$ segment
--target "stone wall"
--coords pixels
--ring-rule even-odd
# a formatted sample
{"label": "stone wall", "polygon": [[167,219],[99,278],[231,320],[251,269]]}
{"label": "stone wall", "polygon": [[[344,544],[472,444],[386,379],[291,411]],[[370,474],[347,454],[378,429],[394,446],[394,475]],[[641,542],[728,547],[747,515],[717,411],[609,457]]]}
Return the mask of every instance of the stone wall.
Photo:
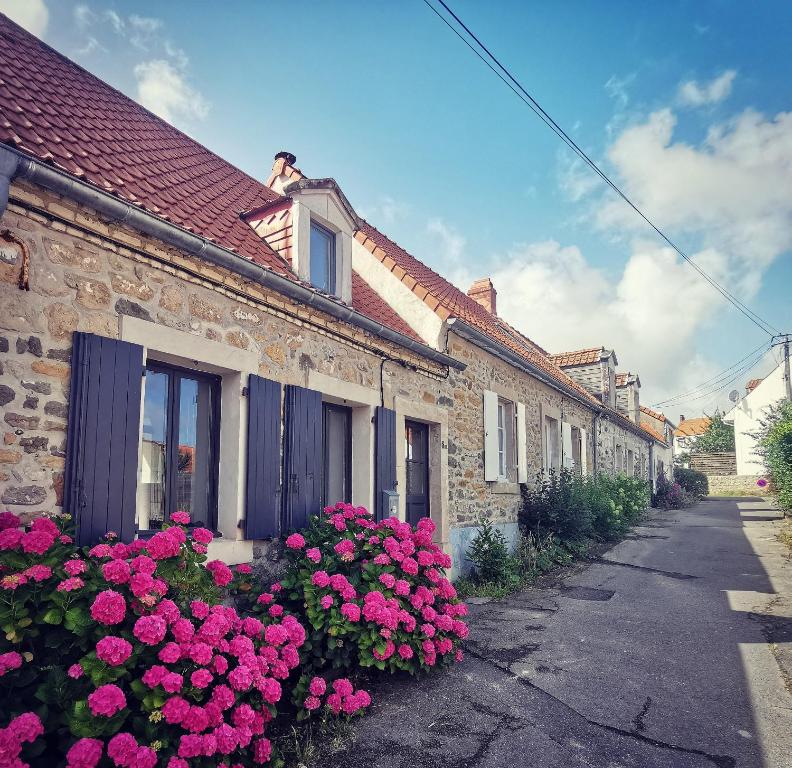
{"label": "stone wall", "polygon": [[[633,451],[636,470],[641,466],[641,457],[644,457],[645,471],[643,475],[645,479],[649,480],[649,447],[652,440],[646,440],[623,426],[617,420],[600,417],[597,421],[597,471],[615,474],[617,465],[615,451],[616,446],[621,446],[624,455],[629,450]],[[624,466],[626,472],[626,458]]]}
{"label": "stone wall", "polygon": [[164,326],[219,342],[233,349],[253,351],[259,360],[258,373],[285,383],[305,385],[313,372],[379,392],[382,355],[404,361],[408,367],[399,367],[396,386],[392,376],[385,376],[384,393],[387,400],[394,385],[405,397],[450,408],[444,368],[395,345],[330,318],[229,273],[148,240],[131,231],[104,224],[88,212],[32,187],[13,185],[11,202],[3,218],[3,226],[22,242],[29,256],[29,292],[18,289],[17,282],[23,259],[23,246],[3,242],[0,258],[0,420],[4,429],[0,455],[0,503],[14,512],[56,511],[62,503],[65,437],[72,332],[80,330],[118,339],[120,317],[129,316],[152,322],[152,346],[156,346],[157,326]]}
{"label": "stone wall", "polygon": [[708,476],[709,490],[709,495],[714,496],[764,496],[769,494],[767,485],[763,488],[756,485],[759,475],[714,475]]}

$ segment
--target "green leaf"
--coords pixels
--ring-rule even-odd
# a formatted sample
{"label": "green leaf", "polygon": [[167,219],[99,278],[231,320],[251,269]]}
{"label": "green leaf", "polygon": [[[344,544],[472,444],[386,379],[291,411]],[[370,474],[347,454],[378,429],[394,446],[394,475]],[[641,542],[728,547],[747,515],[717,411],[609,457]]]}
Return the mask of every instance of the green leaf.
{"label": "green leaf", "polygon": [[51,608],[43,615],[42,620],[46,623],[52,625],[57,625],[62,623],[64,616],[63,611],[57,608]]}

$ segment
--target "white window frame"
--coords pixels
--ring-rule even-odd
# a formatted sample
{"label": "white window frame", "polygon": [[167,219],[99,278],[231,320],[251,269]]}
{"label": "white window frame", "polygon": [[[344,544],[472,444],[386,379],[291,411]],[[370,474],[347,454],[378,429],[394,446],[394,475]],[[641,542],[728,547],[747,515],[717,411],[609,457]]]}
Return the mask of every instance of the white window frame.
{"label": "white window frame", "polygon": [[484,473],[485,481],[506,483],[527,482],[527,437],[525,429],[525,405],[486,389],[483,394],[484,436]]}

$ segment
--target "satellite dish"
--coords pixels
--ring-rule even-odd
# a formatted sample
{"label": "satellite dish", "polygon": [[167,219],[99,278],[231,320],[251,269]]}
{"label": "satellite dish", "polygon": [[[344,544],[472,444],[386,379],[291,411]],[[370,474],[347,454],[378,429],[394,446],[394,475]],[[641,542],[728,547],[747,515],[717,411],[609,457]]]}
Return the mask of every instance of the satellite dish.
{"label": "satellite dish", "polygon": [[739,393],[737,389],[733,390],[729,393],[729,398],[731,402],[736,403],[739,398]]}

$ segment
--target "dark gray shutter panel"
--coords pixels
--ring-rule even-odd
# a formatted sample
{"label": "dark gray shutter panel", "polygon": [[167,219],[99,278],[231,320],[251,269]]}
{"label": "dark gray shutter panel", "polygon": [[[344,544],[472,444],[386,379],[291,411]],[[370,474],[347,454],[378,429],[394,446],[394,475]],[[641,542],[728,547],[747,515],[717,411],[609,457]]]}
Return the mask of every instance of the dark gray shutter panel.
{"label": "dark gray shutter panel", "polygon": [[306,528],[310,516],[321,513],[322,413],[321,393],[294,385],[286,385],[285,390],[284,446],[284,531]]}
{"label": "dark gray shutter panel", "polygon": [[135,535],[135,516],[142,381],[144,366],[142,346],[86,333],[77,332],[73,336],[64,494],[64,508],[72,515],[77,527],[77,541],[79,545],[94,544],[108,531],[115,531],[122,541],[131,541]]}
{"label": "dark gray shutter panel", "polygon": [[279,536],[281,505],[280,477],[281,461],[280,451],[281,437],[281,384],[252,374],[249,376],[248,391],[247,477],[246,482],[245,529],[248,540]]}
{"label": "dark gray shutter panel", "polygon": [[375,465],[374,506],[375,518],[379,521],[387,517],[387,510],[384,502],[383,491],[392,491],[396,489],[397,480],[396,475],[396,411],[378,405],[375,414]]}

